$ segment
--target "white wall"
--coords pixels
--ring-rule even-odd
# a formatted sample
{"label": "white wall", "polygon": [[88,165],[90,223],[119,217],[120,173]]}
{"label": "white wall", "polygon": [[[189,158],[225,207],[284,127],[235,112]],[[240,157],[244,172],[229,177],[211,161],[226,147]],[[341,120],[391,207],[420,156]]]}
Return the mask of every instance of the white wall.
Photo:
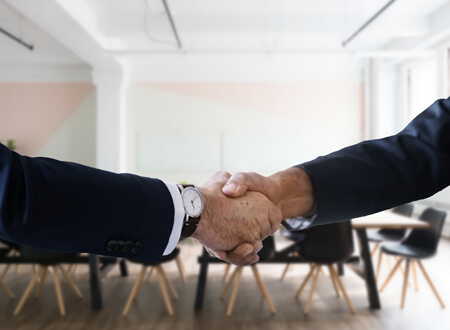
{"label": "white wall", "polygon": [[[184,181],[200,183],[217,170],[240,171],[254,171],[269,174],[359,141],[361,137],[362,83],[308,83],[284,84],[238,83],[231,85],[209,83],[209,94],[196,95],[194,91],[203,90],[200,85],[192,87],[192,83],[172,84],[158,86],[158,84],[134,84],[129,87],[127,107],[127,171],[177,182]],[[192,153],[185,150],[186,143],[182,143],[177,149],[177,142],[180,138],[192,139]],[[277,109],[265,109],[260,99],[281,106]],[[197,162],[197,170],[185,170],[194,167]],[[217,89],[222,98],[218,100]],[[242,95],[235,95],[240,89]],[[223,90],[227,88],[231,88],[227,93]],[[157,140],[153,144],[149,138]],[[209,141],[202,142],[202,138]]]}

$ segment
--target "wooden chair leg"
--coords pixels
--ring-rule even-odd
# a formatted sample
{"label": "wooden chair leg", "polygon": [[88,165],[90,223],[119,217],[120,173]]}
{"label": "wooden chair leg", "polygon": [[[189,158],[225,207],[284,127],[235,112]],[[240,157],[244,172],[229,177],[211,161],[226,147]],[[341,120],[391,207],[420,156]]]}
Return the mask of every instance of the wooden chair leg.
{"label": "wooden chair leg", "polygon": [[161,272],[161,268],[159,267],[154,267],[156,268],[156,272],[158,279],[158,280],[160,287],[169,315],[173,316],[173,310],[168,294],[166,289],[165,284],[164,278]]}
{"label": "wooden chair leg", "polygon": [[383,254],[381,250],[380,249],[379,254],[377,266],[376,278],[376,282],[378,283],[381,267],[381,265]]}
{"label": "wooden chair leg", "polygon": [[[391,261],[390,255],[387,254],[386,257],[387,262],[389,271],[390,271],[392,270]],[[400,264],[400,268],[402,268],[401,266]]]}
{"label": "wooden chair leg", "polygon": [[442,308],[445,308],[445,306],[443,302],[431,280],[422,264],[420,260],[417,261],[417,262],[422,272],[431,288],[439,302]]}
{"label": "wooden chair leg", "polygon": [[332,265],[328,265],[329,272],[330,274],[330,278],[332,282],[334,288],[338,299],[339,298],[340,298],[339,290],[336,284],[336,281],[333,270],[331,268],[334,266]]}
{"label": "wooden chair leg", "polygon": [[234,305],[236,297],[240,282],[242,277],[243,267],[239,267],[238,266],[239,270],[236,275],[236,279],[235,282],[228,307],[226,315],[229,316],[231,315]]}
{"label": "wooden chair leg", "polygon": [[307,303],[304,310],[304,314],[306,315],[310,312],[309,311],[314,293],[314,292],[316,288],[320,272],[321,268],[321,266],[317,264],[317,268],[310,291],[309,297],[308,298]]}
{"label": "wooden chair leg", "polygon": [[352,314],[354,314],[356,313],[353,305],[350,299],[349,298],[344,286],[339,276],[333,267],[331,269],[332,273],[333,271],[333,276],[334,276],[343,295]]}
{"label": "wooden chair leg", "polygon": [[230,278],[229,278],[227,283],[221,295],[221,299],[223,299],[227,293],[232,284],[235,277],[242,267],[243,266],[237,266],[233,272]]}
{"label": "wooden chair leg", "polygon": [[8,272],[12,265],[11,264],[7,264],[2,274],[0,279],[3,280],[4,280],[4,279],[6,276]]}
{"label": "wooden chair leg", "polygon": [[224,274],[222,280],[223,281],[225,282],[227,278],[229,271],[231,267],[231,264],[227,263],[225,266],[225,269]]}
{"label": "wooden chair leg", "polygon": [[83,297],[79,289],[67,273],[65,269],[60,265],[57,265],[58,268],[62,273],[65,279],[71,287],[72,289],[75,293],[80,299]]}
{"label": "wooden chair leg", "polygon": [[371,257],[375,257],[374,256],[376,252],[379,247],[380,243],[376,243],[374,247],[371,252]]}
{"label": "wooden chair leg", "polygon": [[146,282],[149,282],[151,278],[154,271],[154,269],[155,268],[151,267],[146,279]]}
{"label": "wooden chair leg", "polygon": [[3,281],[4,280],[0,278],[0,285],[6,293],[10,298],[10,299],[14,299],[14,295],[12,293]]}
{"label": "wooden chair leg", "polygon": [[[53,268],[53,272],[52,273],[54,280],[55,287],[58,303],[60,311],[60,314],[64,316],[65,314],[65,307],[60,283],[59,276],[56,270],[56,268]],[[52,267],[48,267],[51,269],[52,269]]]}
{"label": "wooden chair leg", "polygon": [[261,291],[267,302],[272,313],[272,314],[276,314],[276,310],[273,304],[269,294],[259,273],[259,271],[256,265],[252,265],[251,267],[254,274],[256,280]]}
{"label": "wooden chair leg", "polygon": [[42,266],[43,270],[41,275],[40,277],[39,284],[36,290],[35,294],[35,298],[37,298],[39,297],[43,287],[45,279],[47,274],[48,268],[47,266]]}
{"label": "wooden chair leg", "polygon": [[418,285],[416,269],[415,263],[412,259],[411,261],[411,265],[413,277],[415,291],[418,292]]}
{"label": "wooden chair leg", "polygon": [[281,276],[280,281],[283,281],[291,264],[289,263],[287,263],[285,267]]}
{"label": "wooden chair leg", "polygon": [[298,298],[309,280],[313,274],[315,269],[316,269],[317,265],[312,265],[309,272],[308,273],[298,290],[296,294],[297,299]]}
{"label": "wooden chair leg", "polygon": [[17,315],[21,310],[28,297],[36,282],[40,274],[39,273],[35,273],[33,277],[23,295],[13,314],[13,315]]}
{"label": "wooden chair leg", "polygon": [[181,259],[179,255],[178,255],[176,259],[176,261],[179,273],[181,280],[182,283],[187,283],[185,282],[184,273],[184,266]]}
{"label": "wooden chair leg", "polygon": [[168,278],[164,270],[161,265],[157,265],[156,268],[159,268],[160,272],[172,295],[175,299],[178,299],[178,296],[172,284]]}
{"label": "wooden chair leg", "polygon": [[20,265],[18,263],[15,268],[15,275],[18,275],[19,271],[19,269]]}
{"label": "wooden chair leg", "polygon": [[410,261],[408,258],[406,261],[406,266],[404,280],[402,296],[401,305],[401,307],[403,310],[405,301],[407,288],[408,284],[408,280],[410,267]]}
{"label": "wooden chair leg", "polygon": [[400,258],[392,270],[382,286],[380,290],[380,292],[382,292],[388,284],[392,278],[395,273],[398,269],[401,264],[401,263],[403,260],[404,259]]}
{"label": "wooden chair leg", "polygon": [[136,296],[143,279],[145,274],[148,267],[146,266],[142,266],[140,273],[134,285],[126,304],[123,311],[122,315],[125,316],[126,316],[131,306],[132,301],[134,300]]}

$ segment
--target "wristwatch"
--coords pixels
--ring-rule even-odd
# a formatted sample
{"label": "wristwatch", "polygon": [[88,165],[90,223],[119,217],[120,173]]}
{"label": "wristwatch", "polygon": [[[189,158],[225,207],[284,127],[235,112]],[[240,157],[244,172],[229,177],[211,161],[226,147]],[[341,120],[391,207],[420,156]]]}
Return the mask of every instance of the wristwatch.
{"label": "wristwatch", "polygon": [[204,202],[203,198],[201,194],[194,185],[188,184],[179,184],[178,187],[180,190],[182,200],[185,212],[184,222],[181,234],[181,238],[186,238],[192,236],[196,229],[201,218],[201,215],[204,209]]}

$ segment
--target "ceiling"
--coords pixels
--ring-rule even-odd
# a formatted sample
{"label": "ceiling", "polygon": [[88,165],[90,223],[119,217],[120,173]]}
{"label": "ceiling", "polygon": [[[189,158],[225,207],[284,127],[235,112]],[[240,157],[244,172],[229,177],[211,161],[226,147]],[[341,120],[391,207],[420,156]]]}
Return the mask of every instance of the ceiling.
{"label": "ceiling", "polygon": [[[35,45],[35,50],[31,52],[5,36],[0,35],[0,65],[19,63],[73,65],[84,63],[94,66],[98,58],[171,52],[198,53],[268,52],[293,53],[324,52],[361,52],[387,50],[415,44],[431,34],[436,27],[434,22],[441,13],[450,13],[450,0],[398,0],[345,48],[341,43],[389,1],[387,0],[190,0],[167,0],[183,47],[178,49],[162,0],[33,0],[0,0],[0,26]],[[444,27],[450,27],[450,19],[444,21]]]}
{"label": "ceiling", "polygon": [[[289,51],[342,50],[342,42],[389,1],[385,0],[196,0],[190,1],[168,0],[184,50],[191,51]],[[161,0],[88,0],[88,5],[96,14],[98,31],[104,38],[103,42],[105,49],[126,51],[174,49],[175,41],[168,19]],[[352,50],[372,50],[382,48],[396,38],[417,37],[426,34],[429,28],[428,19],[431,14],[450,1],[447,0],[398,0],[365,31],[347,47]],[[163,42],[159,43],[151,39]]]}

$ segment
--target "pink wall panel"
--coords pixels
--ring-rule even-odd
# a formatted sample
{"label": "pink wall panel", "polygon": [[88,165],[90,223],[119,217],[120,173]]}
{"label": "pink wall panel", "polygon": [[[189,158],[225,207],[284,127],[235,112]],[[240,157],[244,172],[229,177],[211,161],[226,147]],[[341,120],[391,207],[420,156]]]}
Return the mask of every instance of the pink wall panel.
{"label": "pink wall panel", "polygon": [[0,83],[0,140],[3,144],[8,139],[14,139],[18,147],[18,151],[22,154],[34,156],[59,128],[73,113],[88,95],[94,90],[94,86],[90,83],[80,82],[70,82],[68,83]]}

